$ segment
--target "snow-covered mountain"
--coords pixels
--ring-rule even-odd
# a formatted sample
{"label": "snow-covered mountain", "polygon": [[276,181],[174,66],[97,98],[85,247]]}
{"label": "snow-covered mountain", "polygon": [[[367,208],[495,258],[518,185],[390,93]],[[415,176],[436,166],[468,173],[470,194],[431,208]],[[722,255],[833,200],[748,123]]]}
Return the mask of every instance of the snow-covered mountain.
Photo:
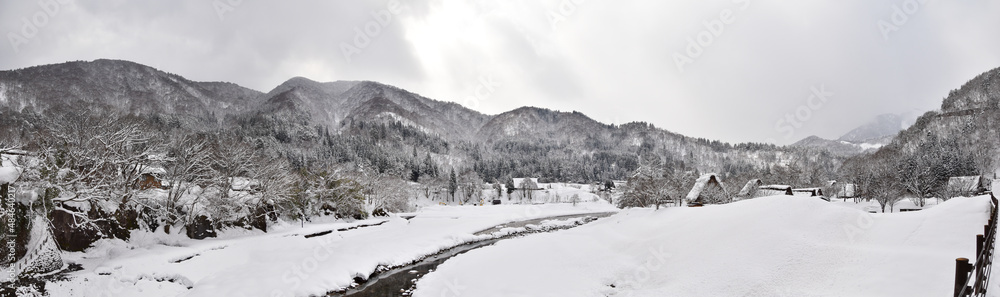
{"label": "snow-covered mountain", "polygon": [[[419,139],[389,139],[394,144],[385,146],[387,150],[410,150],[434,142],[432,152],[451,155],[446,159],[466,167],[475,161],[491,169],[478,168],[482,173],[507,174],[513,169],[559,176],[572,169],[576,175],[594,177],[595,168],[613,170],[618,178],[636,166],[636,155],[640,153],[656,154],[669,161],[703,170],[760,168],[775,164],[787,164],[807,154],[793,153],[794,148],[760,144],[733,145],[716,141],[686,137],[645,123],[603,124],[579,112],[563,112],[534,107],[523,107],[496,115],[487,115],[451,102],[434,100],[397,87],[369,81],[318,82],[302,77],[293,77],[266,93],[224,82],[198,82],[129,61],[98,60],[90,62],[70,62],[0,72],[0,105],[18,112],[55,113],[92,109],[179,121],[184,129],[209,130],[218,127],[233,127],[249,137],[259,137],[266,145],[297,145],[312,151],[321,150],[314,144],[330,134],[347,133],[364,139],[371,124],[402,125],[415,132],[396,130],[404,138],[415,133],[425,134]],[[515,166],[510,162],[537,163],[545,165]],[[575,164],[589,164],[587,168],[571,169]]]}
{"label": "snow-covered mountain", "polygon": [[[350,122],[370,121],[383,122],[393,122],[398,121],[406,125],[413,126],[427,133],[451,139],[467,139],[473,136],[490,117],[475,111],[461,106],[455,103],[433,100],[396,87],[370,81],[356,82],[339,82],[319,83],[303,78],[292,78],[267,94],[273,96],[264,100],[264,107],[279,102],[308,111],[313,123],[337,128]],[[287,97],[293,97],[298,100],[291,100]]]}
{"label": "snow-covered mountain", "polygon": [[908,127],[908,124],[912,124],[912,121],[906,122],[903,115],[893,114],[881,114],[871,121],[850,131],[837,139],[839,140],[857,144],[866,143],[882,143],[888,137],[893,137],[900,131]]}
{"label": "snow-covered mountain", "polygon": [[909,126],[913,121],[913,116],[906,114],[883,114],[877,116],[872,120],[846,133],[835,140],[825,139],[814,135],[801,140],[790,146],[796,147],[813,148],[826,150],[838,156],[848,157],[867,152],[871,152],[891,142],[898,133]]}
{"label": "snow-covered mountain", "polygon": [[226,115],[244,112],[255,105],[260,92],[231,83],[221,82],[195,82],[180,76],[128,61],[110,60],[97,60],[90,62],[70,62],[0,72],[0,106],[7,106],[19,110],[29,108],[37,112],[54,111],[113,110],[131,114],[145,114],[176,115],[189,121],[215,123]]}

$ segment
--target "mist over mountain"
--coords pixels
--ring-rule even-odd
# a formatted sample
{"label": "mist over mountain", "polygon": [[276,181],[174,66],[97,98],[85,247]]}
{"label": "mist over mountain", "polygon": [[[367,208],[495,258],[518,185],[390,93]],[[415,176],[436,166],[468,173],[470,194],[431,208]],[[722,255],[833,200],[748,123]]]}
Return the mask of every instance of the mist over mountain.
{"label": "mist over mountain", "polygon": [[873,120],[852,130],[840,137],[838,140],[856,143],[861,143],[870,142],[879,143],[879,140],[894,136],[908,126],[904,124],[904,120],[903,116],[895,114],[883,114],[878,116]]}
{"label": "mist over mountain", "polygon": [[826,150],[837,156],[849,157],[868,152],[873,152],[877,149],[891,142],[899,132],[910,126],[916,119],[917,115],[913,113],[905,113],[901,114],[883,114],[860,126],[851,130],[835,140],[827,139],[816,136],[810,136],[792,144],[791,146]]}

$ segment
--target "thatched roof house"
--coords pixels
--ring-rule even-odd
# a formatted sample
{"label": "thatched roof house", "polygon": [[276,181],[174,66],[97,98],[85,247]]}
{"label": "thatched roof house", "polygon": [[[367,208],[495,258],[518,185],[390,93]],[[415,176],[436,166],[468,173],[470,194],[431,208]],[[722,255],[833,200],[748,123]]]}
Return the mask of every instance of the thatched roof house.
{"label": "thatched roof house", "polygon": [[984,176],[964,176],[962,177],[951,177],[946,186],[946,190],[952,195],[958,196],[977,195],[982,193],[987,190],[986,186],[988,182]]}
{"label": "thatched roof house", "polygon": [[519,190],[523,185],[527,186],[527,190],[543,190],[539,184],[538,178],[512,178],[515,188],[516,186]]}
{"label": "thatched roof house", "polygon": [[800,188],[798,189],[792,189],[793,195],[796,196],[803,196],[812,197],[823,196],[823,193],[822,188]]}
{"label": "thatched roof house", "polygon": [[822,188],[802,188],[798,189],[793,189],[793,196],[813,197],[817,197],[827,201],[831,201],[828,197],[825,197]]}
{"label": "thatched roof house", "polygon": [[754,196],[758,191],[759,187],[763,185],[761,179],[752,179],[747,182],[737,195],[737,197],[744,198],[751,198],[756,196]]}
{"label": "thatched roof house", "polygon": [[685,198],[689,204],[706,204],[729,202],[729,196],[724,187],[720,179],[713,173],[709,173],[701,176],[697,179],[692,189]]}
{"label": "thatched roof house", "polygon": [[766,185],[764,186],[760,186],[755,197],[776,196],[784,195],[793,196],[792,187],[787,185]]}

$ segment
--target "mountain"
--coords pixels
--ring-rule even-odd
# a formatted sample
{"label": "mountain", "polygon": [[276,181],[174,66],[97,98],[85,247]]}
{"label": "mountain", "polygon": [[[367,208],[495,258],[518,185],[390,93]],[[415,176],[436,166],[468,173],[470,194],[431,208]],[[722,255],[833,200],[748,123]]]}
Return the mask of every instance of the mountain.
{"label": "mountain", "polygon": [[486,180],[511,176],[538,176],[559,180],[588,181],[624,178],[638,166],[638,155],[657,156],[670,168],[735,175],[769,171],[770,167],[803,164],[824,169],[809,171],[831,173],[840,161],[838,157],[816,152],[810,148],[780,147],[764,144],[731,144],[684,136],[640,122],[617,125],[602,124],[579,112],[565,112],[536,107],[523,107],[496,115],[487,115],[451,102],[439,101],[393,86],[371,81],[318,82],[302,77],[291,78],[265,93],[226,82],[198,82],[129,61],[97,60],[90,62],[69,62],[0,72],[0,104],[15,116],[36,114],[51,116],[88,110],[113,111],[152,119],[152,124],[164,123],[163,118],[180,121],[180,129],[233,134],[253,142],[256,146],[285,156],[296,166],[363,161],[377,165],[379,171],[405,172],[426,170],[416,164],[434,163],[473,170]]}
{"label": "mountain", "polygon": [[951,177],[982,176],[994,179],[999,171],[998,144],[1000,140],[1000,72],[1000,67],[981,74],[949,93],[942,103],[940,110],[930,111],[919,117],[912,126],[901,132],[889,144],[882,147],[872,154],[857,155],[846,160],[840,170],[842,175],[862,185],[869,184],[880,185],[891,193],[908,193],[916,197],[953,197],[967,194],[947,185]]}
{"label": "mountain", "polygon": [[195,82],[174,74],[163,72],[150,67],[127,61],[109,60],[97,60],[92,62],[71,62],[6,71],[0,71],[0,104],[20,110],[27,108],[39,112],[51,111],[78,112],[82,109],[109,110],[132,114],[176,115],[189,121],[216,122],[226,115],[245,112],[262,93],[232,83],[216,82]]}
{"label": "mountain", "polygon": [[863,153],[877,147],[876,145],[870,144],[859,144],[841,140],[831,140],[822,138],[814,135],[815,136],[810,136],[790,145],[794,147],[810,148],[824,150],[838,156],[848,157]]}
{"label": "mountain", "polygon": [[883,114],[878,116],[872,121],[850,131],[839,138],[838,140],[854,143],[863,143],[883,140],[887,137],[895,136],[900,131],[905,130],[903,116],[895,114]]}
{"label": "mountain", "polygon": [[997,159],[997,148],[1000,141],[1000,96],[1000,67],[980,74],[959,88],[951,91],[943,101],[940,110],[925,113],[910,127],[899,134],[886,149],[898,150],[903,154],[914,154],[918,155],[931,154],[928,150],[937,149],[941,146],[951,146],[956,145],[961,148],[962,152],[978,158],[987,158],[992,160],[980,159],[975,165],[980,173],[992,173],[1000,163]]}
{"label": "mountain", "polygon": [[913,117],[908,114],[883,114],[877,116],[872,120],[846,133],[834,141],[816,136],[810,136],[797,142],[790,146],[826,150],[837,156],[848,157],[867,152],[872,152],[881,147],[891,142],[894,137],[911,123]]}
{"label": "mountain", "polygon": [[502,113],[493,117],[479,129],[478,136],[481,140],[488,141],[511,138],[524,139],[574,139],[581,140],[591,135],[609,131],[610,127],[594,120],[579,112],[562,112],[534,107],[523,107]]}
{"label": "mountain", "polygon": [[266,94],[258,111],[266,113],[286,112],[295,118],[337,129],[347,123],[365,121],[388,122],[398,121],[432,134],[453,138],[468,138],[475,134],[478,129],[489,117],[478,112],[462,107],[455,103],[432,100],[399,88],[374,82],[341,81],[324,83],[316,82],[305,78],[297,77],[285,82]]}

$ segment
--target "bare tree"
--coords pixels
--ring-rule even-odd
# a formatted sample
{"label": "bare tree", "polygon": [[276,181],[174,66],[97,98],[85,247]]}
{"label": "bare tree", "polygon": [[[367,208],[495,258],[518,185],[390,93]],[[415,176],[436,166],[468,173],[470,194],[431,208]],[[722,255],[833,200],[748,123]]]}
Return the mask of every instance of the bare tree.
{"label": "bare tree", "polygon": [[476,172],[472,170],[464,171],[461,176],[459,184],[460,189],[463,196],[463,202],[467,203],[476,199],[480,199],[482,192],[482,186],[483,182]]}
{"label": "bare tree", "polygon": [[[66,199],[81,202],[106,201],[115,206],[128,203],[137,191],[136,182],[150,164],[149,156],[159,148],[159,142],[137,121],[84,113],[55,118],[39,136],[37,142],[40,148],[37,152],[40,161],[33,166],[33,171],[38,172],[38,179],[43,183],[38,186],[49,189],[57,189]],[[73,197],[65,197],[67,193]]]}
{"label": "bare tree", "polygon": [[361,195],[364,200],[364,206],[365,212],[369,215],[374,215],[377,210],[387,211],[400,210],[406,209],[409,194],[408,187],[404,181],[398,178],[385,173],[380,173],[361,167],[359,171],[356,175],[356,179],[361,187]]}
{"label": "bare tree", "polygon": [[233,138],[222,138],[213,145],[212,166],[217,174],[217,182],[220,187],[220,198],[228,198],[229,194],[229,189],[232,189],[236,177],[249,177],[249,172],[254,166],[254,162],[256,155],[252,147],[237,139]]}
{"label": "bare tree", "polygon": [[[164,204],[162,209],[167,226],[182,223],[186,224],[192,221],[196,217],[198,204],[204,196],[208,187],[212,184],[215,173],[212,169],[212,157],[207,140],[201,137],[184,134],[174,136],[167,148],[164,178],[169,185],[168,197]],[[185,200],[185,195],[195,188],[200,188],[199,192],[192,198]]]}
{"label": "bare tree", "polygon": [[872,158],[866,162],[865,170],[861,173],[859,186],[861,186],[865,194],[880,203],[881,211],[885,212],[887,205],[891,213],[895,203],[901,200],[902,191],[899,184],[897,170],[893,159],[884,157],[882,154],[895,154],[896,152],[889,150],[883,150],[871,156]]}
{"label": "bare tree", "polygon": [[527,198],[530,204],[531,200],[532,202],[533,191],[538,188],[537,184],[530,178],[524,178],[518,186],[518,188],[521,192],[522,198]]}
{"label": "bare tree", "polygon": [[251,170],[251,179],[257,184],[257,188],[256,192],[259,197],[254,206],[259,206],[263,204],[280,205],[292,198],[295,180],[291,173],[289,164],[286,159],[279,157],[268,157],[260,156],[255,159],[255,165]]}

